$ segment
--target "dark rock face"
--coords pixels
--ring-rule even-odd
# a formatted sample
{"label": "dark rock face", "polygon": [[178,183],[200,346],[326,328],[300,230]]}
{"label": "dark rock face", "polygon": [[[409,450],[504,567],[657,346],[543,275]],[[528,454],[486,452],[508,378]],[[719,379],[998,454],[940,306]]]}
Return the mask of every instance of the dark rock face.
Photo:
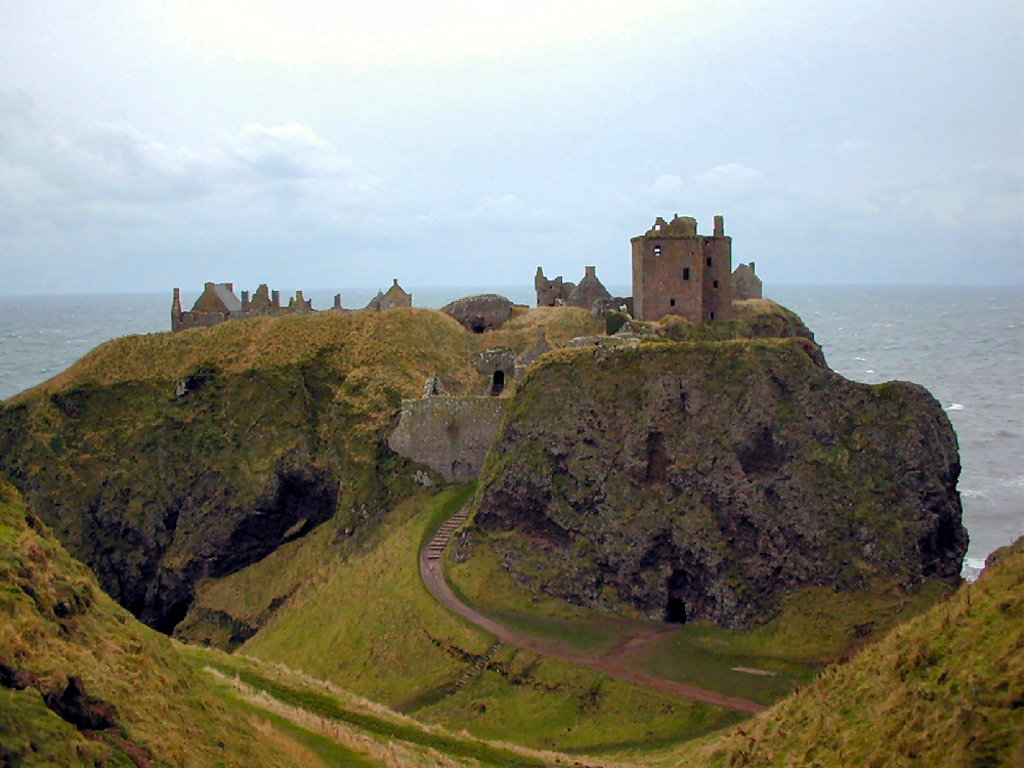
{"label": "dark rock face", "polygon": [[902,381],[873,386],[846,381],[814,360],[815,346],[802,338],[706,343],[651,343],[621,348],[564,350],[550,354],[522,382],[482,473],[475,522],[522,584],[581,603],[602,605],[610,590],[650,615],[673,621],[708,619],[727,627],[745,626],[769,617],[780,594],[812,584],[853,590],[879,578],[912,588],[927,576],[956,584],[967,542],[956,485],[960,469],[955,435],[940,405],[922,387]]}
{"label": "dark rock face", "polygon": [[480,333],[500,327],[511,315],[514,304],[508,299],[495,293],[474,296],[464,297],[443,307],[441,311],[449,315],[469,330],[475,333]]}
{"label": "dark rock face", "polygon": [[65,407],[35,408],[33,419],[48,419],[49,444],[38,442],[24,422],[31,412],[24,406],[0,411],[0,430],[9,444],[0,456],[0,470],[6,472],[73,554],[91,567],[108,593],[148,625],[168,633],[184,618],[193,602],[196,583],[205,577],[223,577],[261,559],[281,545],[305,535],[337,513],[339,488],[337,448],[323,442],[318,426],[327,400],[314,374],[297,369],[228,376],[209,374],[204,386],[177,396],[172,384],[132,385],[80,390],[61,398]]}

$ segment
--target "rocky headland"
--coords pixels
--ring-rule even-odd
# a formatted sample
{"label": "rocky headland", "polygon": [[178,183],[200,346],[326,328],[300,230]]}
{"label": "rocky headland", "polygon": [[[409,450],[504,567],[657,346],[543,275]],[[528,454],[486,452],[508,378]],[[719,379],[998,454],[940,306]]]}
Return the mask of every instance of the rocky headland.
{"label": "rocky headland", "polygon": [[621,600],[651,616],[673,621],[710,620],[731,628],[770,618],[781,594],[813,584],[851,590],[894,581],[910,591],[930,576],[956,585],[967,541],[956,484],[960,468],[955,435],[939,404],[921,387],[903,381],[871,386],[851,382],[826,369],[814,342],[799,336],[787,339],[671,343],[664,340],[631,346],[583,348],[551,352],[529,372],[512,401],[483,469],[475,505],[477,535],[494,547],[521,583],[579,604],[613,606]]}

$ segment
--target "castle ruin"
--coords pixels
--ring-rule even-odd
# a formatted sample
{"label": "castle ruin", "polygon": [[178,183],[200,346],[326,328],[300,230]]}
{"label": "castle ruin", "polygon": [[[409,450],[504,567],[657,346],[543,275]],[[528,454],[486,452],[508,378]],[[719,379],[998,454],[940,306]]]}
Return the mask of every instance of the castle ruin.
{"label": "castle ruin", "polygon": [[399,284],[397,278],[394,278],[392,287],[385,293],[378,291],[377,295],[367,304],[366,309],[377,311],[385,311],[398,308],[407,308],[412,307],[412,294],[405,291]]}
{"label": "castle ruin", "polygon": [[535,288],[537,295],[537,306],[572,306],[591,310],[597,301],[614,299],[597,277],[595,266],[585,266],[585,274],[580,283],[564,282],[561,275],[549,281],[544,274],[542,267],[538,267],[535,277]]}
{"label": "castle ruin", "polygon": [[762,281],[755,273],[755,264],[752,260],[749,264],[739,264],[733,272],[732,281],[732,295],[735,300],[762,299]]}
{"label": "castle ruin", "polygon": [[659,216],[647,233],[631,239],[634,318],[643,321],[656,321],[667,315],[677,315],[694,322],[731,319],[732,282],[731,251],[731,237],[724,235],[724,220],[722,216],[714,216],[714,230],[712,235],[699,235],[695,218],[675,215],[670,223]]}

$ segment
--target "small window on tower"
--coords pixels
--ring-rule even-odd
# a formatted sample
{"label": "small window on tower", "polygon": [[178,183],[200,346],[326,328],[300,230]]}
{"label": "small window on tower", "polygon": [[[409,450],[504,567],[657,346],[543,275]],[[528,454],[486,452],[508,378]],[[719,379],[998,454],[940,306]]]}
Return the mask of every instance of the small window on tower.
{"label": "small window on tower", "polygon": [[710,312],[710,320],[714,320],[715,318],[715,314],[714,312]]}
{"label": "small window on tower", "polygon": [[661,255],[661,246],[656,244],[653,248],[653,253],[656,257]]}
{"label": "small window on tower", "polygon": [[713,287],[717,289],[719,286],[719,281],[715,280],[714,282],[713,280]]}
{"label": "small window on tower", "polygon": [[690,269],[688,268],[684,268],[683,271],[683,279],[687,281],[690,280]]}
{"label": "small window on tower", "polygon": [[670,306],[674,307],[676,304],[676,300],[677,299],[673,298],[671,299],[670,300]]}
{"label": "small window on tower", "polygon": [[709,266],[709,268],[712,264],[712,259],[711,257],[707,257],[706,262],[706,266]]}

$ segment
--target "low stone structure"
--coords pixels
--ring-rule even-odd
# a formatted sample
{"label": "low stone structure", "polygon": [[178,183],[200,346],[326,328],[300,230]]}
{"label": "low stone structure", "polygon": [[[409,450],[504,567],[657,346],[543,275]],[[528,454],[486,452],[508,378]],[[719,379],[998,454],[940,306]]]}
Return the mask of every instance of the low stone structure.
{"label": "low stone structure", "polygon": [[517,378],[524,372],[526,368],[542,355],[554,348],[548,340],[546,334],[545,330],[542,328],[538,330],[538,337],[534,345],[520,354],[516,360],[517,370]]}
{"label": "low stone structure", "polygon": [[434,397],[402,401],[399,423],[388,439],[388,446],[398,454],[425,465],[442,476],[446,482],[464,483],[476,480],[502,418],[507,400],[494,397]]}
{"label": "low stone structure", "polygon": [[732,296],[733,300],[762,299],[762,281],[755,273],[755,264],[752,260],[749,264],[739,264],[733,272],[732,277]]}
{"label": "low stone structure", "polygon": [[443,307],[441,311],[452,317],[467,329],[475,333],[480,333],[500,327],[511,316],[514,304],[507,298],[496,294],[485,294],[461,298]]}
{"label": "low stone structure", "polygon": [[516,356],[512,349],[507,347],[499,347],[482,351],[474,358],[473,363],[476,369],[489,377],[488,395],[494,397],[500,396],[508,382],[514,380],[516,373]]}

